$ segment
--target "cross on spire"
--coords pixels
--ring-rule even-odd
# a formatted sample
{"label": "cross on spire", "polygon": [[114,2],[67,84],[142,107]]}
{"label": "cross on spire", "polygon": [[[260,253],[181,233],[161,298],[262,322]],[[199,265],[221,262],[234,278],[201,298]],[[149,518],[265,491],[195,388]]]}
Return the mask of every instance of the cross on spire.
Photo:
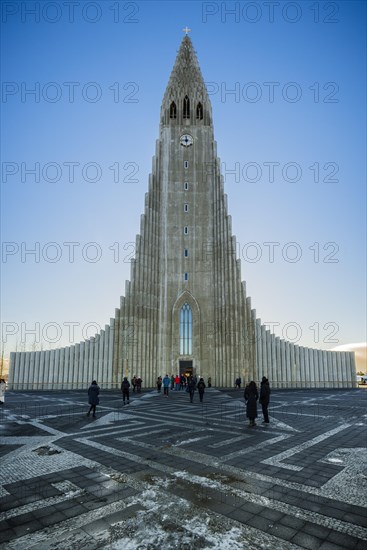
{"label": "cross on spire", "polygon": [[183,33],[184,31],[186,35],[190,32],[191,32],[191,28],[190,30],[187,26],[183,29]]}

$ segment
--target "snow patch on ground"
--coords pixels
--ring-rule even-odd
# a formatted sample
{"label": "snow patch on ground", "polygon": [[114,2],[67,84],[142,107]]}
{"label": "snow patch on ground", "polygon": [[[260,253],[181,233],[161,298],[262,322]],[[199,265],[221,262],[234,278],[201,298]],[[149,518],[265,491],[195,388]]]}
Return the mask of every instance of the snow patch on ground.
{"label": "snow patch on ground", "polygon": [[[182,499],[177,503],[163,501],[162,496],[153,489],[148,489],[142,493],[141,497],[136,501],[144,504],[147,509],[143,511],[139,511],[134,518],[114,524],[110,531],[110,535],[118,540],[107,546],[103,546],[108,550],[162,550],[178,549],[183,550],[239,550],[260,548],[259,545],[251,545],[240,528],[227,526],[222,522],[212,518],[205,512],[199,513],[194,517],[189,503]],[[177,518],[175,521],[169,518]]]}

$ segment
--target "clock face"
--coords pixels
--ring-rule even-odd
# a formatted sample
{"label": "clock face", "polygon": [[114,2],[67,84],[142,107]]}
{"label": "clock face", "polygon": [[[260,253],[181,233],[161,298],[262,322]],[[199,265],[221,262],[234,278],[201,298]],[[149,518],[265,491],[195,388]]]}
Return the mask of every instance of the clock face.
{"label": "clock face", "polygon": [[180,137],[180,144],[185,147],[188,147],[192,145],[194,140],[193,141],[193,137],[189,134],[185,134]]}

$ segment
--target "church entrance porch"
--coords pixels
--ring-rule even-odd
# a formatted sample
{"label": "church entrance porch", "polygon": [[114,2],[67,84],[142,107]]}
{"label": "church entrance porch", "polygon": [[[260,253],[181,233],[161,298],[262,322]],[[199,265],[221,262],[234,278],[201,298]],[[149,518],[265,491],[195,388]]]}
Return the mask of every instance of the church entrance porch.
{"label": "church entrance porch", "polygon": [[183,373],[186,377],[193,375],[194,373],[193,365],[193,361],[191,360],[179,360],[179,371],[180,377]]}

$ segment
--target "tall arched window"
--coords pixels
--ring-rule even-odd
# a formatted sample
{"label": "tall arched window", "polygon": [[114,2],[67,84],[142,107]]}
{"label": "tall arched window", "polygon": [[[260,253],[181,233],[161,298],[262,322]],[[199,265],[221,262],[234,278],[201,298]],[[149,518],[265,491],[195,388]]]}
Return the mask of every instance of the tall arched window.
{"label": "tall arched window", "polygon": [[170,106],[170,118],[172,119],[176,119],[177,117],[177,110],[175,102],[172,102]]}
{"label": "tall arched window", "polygon": [[203,107],[201,103],[199,102],[197,106],[196,113],[196,118],[200,120],[204,119],[203,118]]}
{"label": "tall arched window", "polygon": [[180,313],[180,355],[192,355],[192,311],[190,306],[186,301],[182,307]]}
{"label": "tall arched window", "polygon": [[183,101],[183,119],[189,119],[190,117],[190,101],[187,95],[186,95]]}

